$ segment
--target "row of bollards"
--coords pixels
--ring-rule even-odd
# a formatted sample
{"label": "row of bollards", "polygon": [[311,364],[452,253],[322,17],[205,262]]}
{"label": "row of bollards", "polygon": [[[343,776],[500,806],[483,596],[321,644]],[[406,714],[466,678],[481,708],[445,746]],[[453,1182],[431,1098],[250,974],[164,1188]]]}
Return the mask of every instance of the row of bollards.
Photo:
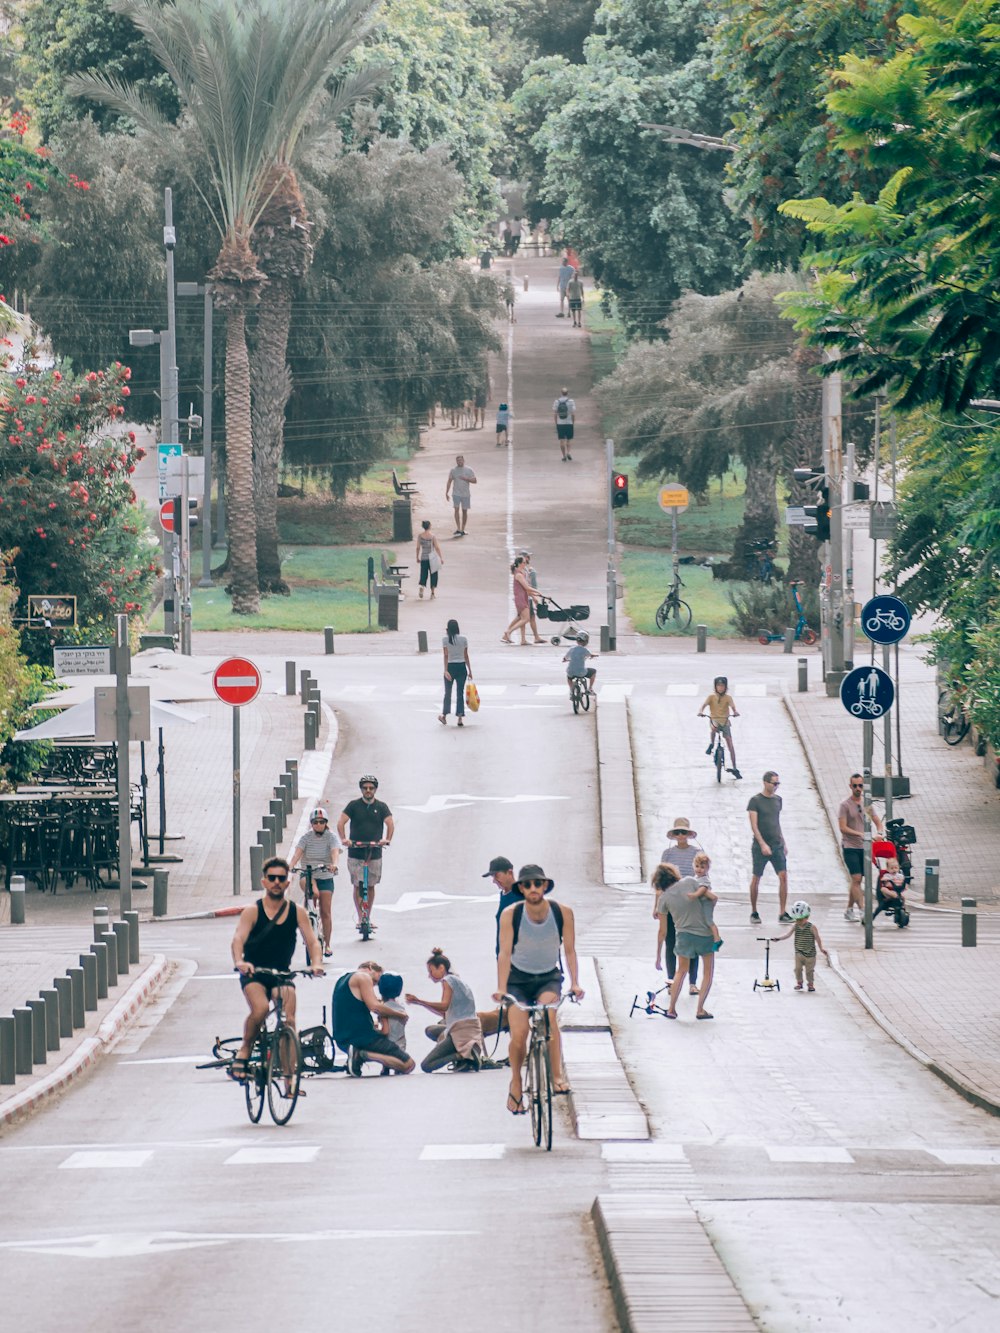
{"label": "row of bollards", "polygon": [[294,804],[299,794],[298,759],[286,759],[284,770],[273,790],[267,813],[263,816],[255,844],[250,847],[250,868],[251,882],[255,887],[260,881],[264,861],[277,854]]}
{"label": "row of bollards", "polygon": [[43,988],[37,997],[14,1009],[11,1015],[0,1017],[0,1085],[14,1085],[17,1075],[31,1075],[35,1066],[46,1065],[49,1052],[58,1051],[62,1040],[69,1038],[86,1025],[86,1013],[96,1011],[98,1005],[140,959],[138,912],[125,912],[122,921],[110,922],[107,907],[94,907],[93,922],[94,939],[89,952],[79,955],[79,966],[68,968],[63,976],[54,978],[52,988]]}

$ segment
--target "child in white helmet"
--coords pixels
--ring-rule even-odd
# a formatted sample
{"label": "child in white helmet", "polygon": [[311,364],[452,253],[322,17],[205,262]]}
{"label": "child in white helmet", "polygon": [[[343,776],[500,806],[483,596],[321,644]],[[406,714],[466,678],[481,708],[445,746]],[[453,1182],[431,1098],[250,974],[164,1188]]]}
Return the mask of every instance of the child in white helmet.
{"label": "child in white helmet", "polygon": [[803,990],[803,972],[808,992],[815,992],[814,975],[817,948],[828,958],[828,952],[823,945],[818,930],[809,920],[810,910],[809,903],[799,900],[792,905],[790,913],[794,924],[784,935],[772,938],[773,943],[785,939],[794,933],[795,941],[794,967],[796,980],[795,990]]}
{"label": "child in white helmet", "polygon": [[323,934],[324,958],[331,958],[332,920],[332,898],[339,857],[343,844],[336,830],[330,827],[328,812],[325,808],[317,806],[310,813],[310,825],[308,831],[299,838],[289,861],[289,869],[293,868],[301,861],[303,865],[302,884],[304,888],[306,867],[311,867],[313,886],[318,893]]}

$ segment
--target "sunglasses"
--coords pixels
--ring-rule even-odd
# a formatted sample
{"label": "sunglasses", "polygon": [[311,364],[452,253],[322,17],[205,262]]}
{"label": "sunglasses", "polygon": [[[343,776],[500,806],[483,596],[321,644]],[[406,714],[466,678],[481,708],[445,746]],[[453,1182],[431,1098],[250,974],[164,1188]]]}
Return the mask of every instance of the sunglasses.
{"label": "sunglasses", "polygon": [[535,878],[520,881],[521,886],[539,887],[544,888],[548,886],[548,879],[540,879]]}
{"label": "sunglasses", "polygon": [[853,790],[863,790],[863,784],[859,783],[858,784],[852,783],[850,788]]}
{"label": "sunglasses", "polygon": [[329,822],[325,819],[314,819],[309,822],[316,824],[326,824]]}
{"label": "sunglasses", "polygon": [[270,882],[278,883],[283,882],[287,882],[288,876],[285,874],[280,874],[268,873],[265,878]]}

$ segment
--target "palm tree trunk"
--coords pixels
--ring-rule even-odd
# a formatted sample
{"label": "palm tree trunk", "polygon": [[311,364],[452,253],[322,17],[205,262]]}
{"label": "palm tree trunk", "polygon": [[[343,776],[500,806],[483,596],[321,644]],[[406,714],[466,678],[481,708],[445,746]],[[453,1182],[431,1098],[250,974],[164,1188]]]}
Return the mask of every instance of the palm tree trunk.
{"label": "palm tree trunk", "polygon": [[776,488],[780,457],[778,448],[768,445],[752,452],[748,451],[744,459],[746,470],[745,506],[743,520],[736,532],[733,551],[732,568],[741,572],[746,565],[745,547],[754,540],[771,539],[775,536],[778,516]]}
{"label": "palm tree trunk", "polygon": [[291,292],[288,283],[271,281],[262,294],[251,371],[253,390],[254,479],[257,501],[256,565],[260,592],[290,595],[287,583],[282,579],[277,514],[278,479],[282,455],[285,410],[292,391],[292,378],[286,360],[291,316]]}
{"label": "palm tree trunk", "polygon": [[244,302],[234,300],[228,307],[226,333],[225,382],[228,523],[230,581],[227,591],[231,593],[233,614],[251,615],[259,612],[259,597],[256,566],[256,521],[254,499],[249,355],[246,337],[246,311]]}

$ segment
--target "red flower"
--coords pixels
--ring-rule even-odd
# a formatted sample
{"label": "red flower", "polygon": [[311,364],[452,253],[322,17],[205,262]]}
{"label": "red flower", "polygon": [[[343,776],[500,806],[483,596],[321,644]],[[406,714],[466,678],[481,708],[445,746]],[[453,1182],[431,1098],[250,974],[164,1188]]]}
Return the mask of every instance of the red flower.
{"label": "red flower", "polygon": [[61,382],[63,377],[60,372],[54,370],[52,376],[53,381],[57,383]]}

